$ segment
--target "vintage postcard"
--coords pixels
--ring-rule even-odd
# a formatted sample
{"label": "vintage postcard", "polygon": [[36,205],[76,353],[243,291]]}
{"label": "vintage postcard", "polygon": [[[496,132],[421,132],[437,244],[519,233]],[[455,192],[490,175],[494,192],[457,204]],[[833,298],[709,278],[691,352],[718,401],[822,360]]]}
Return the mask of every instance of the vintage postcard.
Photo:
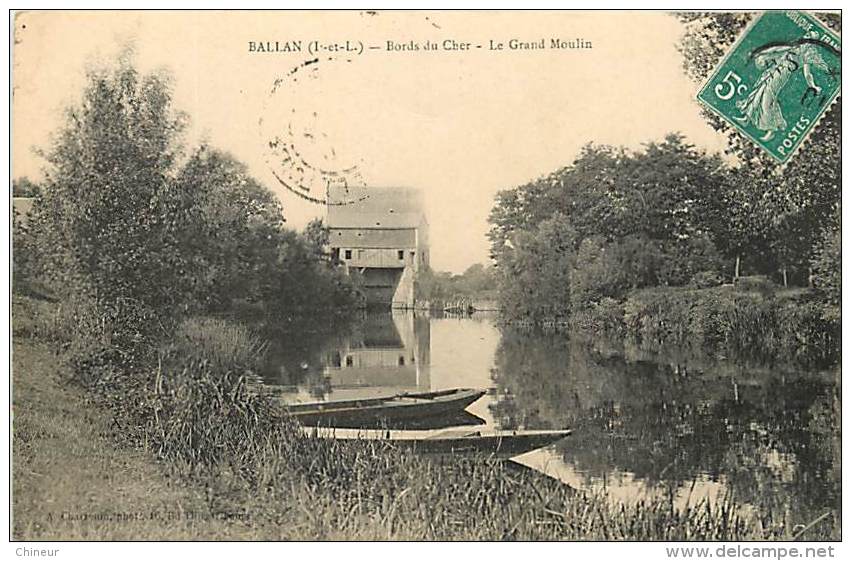
{"label": "vintage postcard", "polygon": [[834,557],[841,535],[841,13],[781,11],[29,11],[11,12],[12,472],[10,533],[18,556],[62,556],[63,541],[554,541],[713,542],[685,548],[656,544],[653,558],[688,557]]}

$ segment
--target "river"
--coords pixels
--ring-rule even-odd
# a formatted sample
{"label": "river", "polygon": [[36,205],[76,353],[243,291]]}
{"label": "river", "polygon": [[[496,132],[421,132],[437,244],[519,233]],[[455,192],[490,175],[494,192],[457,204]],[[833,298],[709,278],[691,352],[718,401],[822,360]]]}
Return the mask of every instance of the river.
{"label": "river", "polygon": [[514,458],[518,462],[556,478],[573,487],[592,492],[604,491],[613,500],[629,502],[664,495],[680,505],[731,498],[743,508],[787,513],[794,521],[811,520],[840,504],[840,468],[838,371],[760,363],[683,348],[652,348],[629,342],[554,334],[526,333],[499,327],[491,316],[478,314],[468,318],[438,317],[408,313],[368,314],[334,333],[306,331],[273,339],[263,379],[289,402],[331,400],[460,387],[488,389],[488,394],[467,409],[491,428],[572,428],[572,435],[558,444]]}

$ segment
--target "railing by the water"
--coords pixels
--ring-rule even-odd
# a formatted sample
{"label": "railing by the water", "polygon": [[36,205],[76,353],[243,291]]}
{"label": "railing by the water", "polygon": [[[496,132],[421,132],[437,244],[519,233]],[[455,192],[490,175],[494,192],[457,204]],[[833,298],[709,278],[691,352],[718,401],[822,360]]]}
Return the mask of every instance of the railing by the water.
{"label": "railing by the water", "polygon": [[456,297],[458,298],[423,300],[418,300],[413,307],[403,307],[395,309],[406,309],[418,311],[427,311],[433,313],[440,313],[452,315],[468,316],[475,313],[486,312],[495,312],[499,311],[498,307],[494,301],[478,300],[468,297]]}

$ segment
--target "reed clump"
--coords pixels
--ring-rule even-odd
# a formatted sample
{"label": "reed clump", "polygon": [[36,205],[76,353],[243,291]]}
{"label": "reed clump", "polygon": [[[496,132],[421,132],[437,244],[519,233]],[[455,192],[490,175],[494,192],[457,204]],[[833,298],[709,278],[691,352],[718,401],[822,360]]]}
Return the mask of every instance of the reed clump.
{"label": "reed clump", "polygon": [[268,342],[250,331],[242,325],[218,318],[200,317],[192,317],[181,322],[176,331],[174,339],[178,350],[182,355],[203,357],[218,367],[233,370],[257,370],[265,358],[268,346]]}

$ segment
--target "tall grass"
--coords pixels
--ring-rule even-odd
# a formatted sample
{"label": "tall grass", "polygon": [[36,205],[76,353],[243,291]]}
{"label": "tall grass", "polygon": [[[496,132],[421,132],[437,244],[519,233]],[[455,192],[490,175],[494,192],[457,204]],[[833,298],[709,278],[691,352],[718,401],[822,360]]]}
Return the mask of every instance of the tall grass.
{"label": "tall grass", "polygon": [[228,370],[257,370],[265,359],[268,343],[248,330],[245,326],[217,318],[195,317],[183,321],[177,328],[174,339],[180,353],[206,358],[216,366]]}

